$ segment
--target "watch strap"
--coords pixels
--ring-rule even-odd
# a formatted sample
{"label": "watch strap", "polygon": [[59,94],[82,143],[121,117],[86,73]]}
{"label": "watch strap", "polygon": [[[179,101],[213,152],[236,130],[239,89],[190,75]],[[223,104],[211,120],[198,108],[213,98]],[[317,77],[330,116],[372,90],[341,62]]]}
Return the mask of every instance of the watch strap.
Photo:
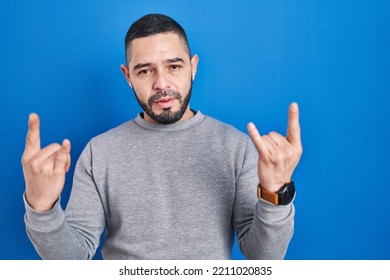
{"label": "watch strap", "polygon": [[269,191],[261,186],[260,182],[258,185],[257,192],[257,196],[258,198],[262,198],[267,201],[276,205],[280,204],[279,203],[279,195],[280,194]]}

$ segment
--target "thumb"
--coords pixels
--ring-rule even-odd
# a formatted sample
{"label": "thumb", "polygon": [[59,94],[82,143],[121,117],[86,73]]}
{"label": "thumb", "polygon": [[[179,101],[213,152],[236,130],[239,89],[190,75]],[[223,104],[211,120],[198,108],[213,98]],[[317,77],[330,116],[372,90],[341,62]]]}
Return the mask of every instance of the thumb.
{"label": "thumb", "polygon": [[59,174],[68,172],[70,165],[70,154],[71,144],[69,140],[65,139],[62,143],[61,149],[57,152],[53,168],[54,174]]}

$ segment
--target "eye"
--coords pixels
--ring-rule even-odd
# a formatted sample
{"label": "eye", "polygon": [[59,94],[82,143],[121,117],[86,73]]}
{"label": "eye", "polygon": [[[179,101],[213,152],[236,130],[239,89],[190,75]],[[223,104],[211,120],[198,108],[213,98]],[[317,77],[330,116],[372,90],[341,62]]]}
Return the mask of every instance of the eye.
{"label": "eye", "polygon": [[142,69],[144,70],[140,70],[138,73],[138,75],[146,75],[152,73],[152,70],[148,69]]}
{"label": "eye", "polygon": [[171,70],[177,70],[181,68],[181,65],[179,65],[173,64],[175,65],[170,65]]}

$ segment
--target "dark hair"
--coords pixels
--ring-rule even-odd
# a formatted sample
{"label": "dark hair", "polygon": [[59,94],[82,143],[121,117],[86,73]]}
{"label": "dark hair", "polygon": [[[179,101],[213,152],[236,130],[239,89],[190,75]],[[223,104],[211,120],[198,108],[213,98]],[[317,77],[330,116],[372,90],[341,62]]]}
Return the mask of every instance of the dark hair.
{"label": "dark hair", "polygon": [[125,48],[126,62],[129,62],[130,52],[130,47],[131,43],[134,39],[141,38],[163,33],[173,33],[179,36],[183,41],[185,45],[187,54],[190,56],[190,50],[186,34],[184,30],[176,21],[169,17],[165,15],[159,14],[148,14],[139,19],[131,25],[126,35],[125,40]]}

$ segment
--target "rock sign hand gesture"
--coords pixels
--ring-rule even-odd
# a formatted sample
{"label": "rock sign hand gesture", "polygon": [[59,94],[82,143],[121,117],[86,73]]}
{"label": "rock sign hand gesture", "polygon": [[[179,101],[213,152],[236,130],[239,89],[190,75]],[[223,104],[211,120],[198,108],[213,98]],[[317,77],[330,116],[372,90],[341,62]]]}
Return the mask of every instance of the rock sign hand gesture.
{"label": "rock sign hand gesture", "polygon": [[29,115],[28,130],[25,149],[22,158],[22,164],[26,185],[26,199],[30,206],[34,209],[41,212],[47,211],[51,209],[61,194],[65,181],[65,176],[69,169],[70,165],[70,141],[65,139],[62,144],[54,143],[47,146],[41,150],[40,137],[40,121],[37,114],[33,113]]}
{"label": "rock sign hand gesture", "polygon": [[248,124],[247,128],[251,138],[256,147],[259,154],[258,165],[258,176],[262,187],[272,192],[277,192],[286,182],[290,182],[293,173],[299,161],[302,154],[302,148],[299,118],[299,113],[298,104],[294,102],[289,105],[287,135],[285,137],[276,132],[271,132],[267,135],[261,136],[253,123]]}

